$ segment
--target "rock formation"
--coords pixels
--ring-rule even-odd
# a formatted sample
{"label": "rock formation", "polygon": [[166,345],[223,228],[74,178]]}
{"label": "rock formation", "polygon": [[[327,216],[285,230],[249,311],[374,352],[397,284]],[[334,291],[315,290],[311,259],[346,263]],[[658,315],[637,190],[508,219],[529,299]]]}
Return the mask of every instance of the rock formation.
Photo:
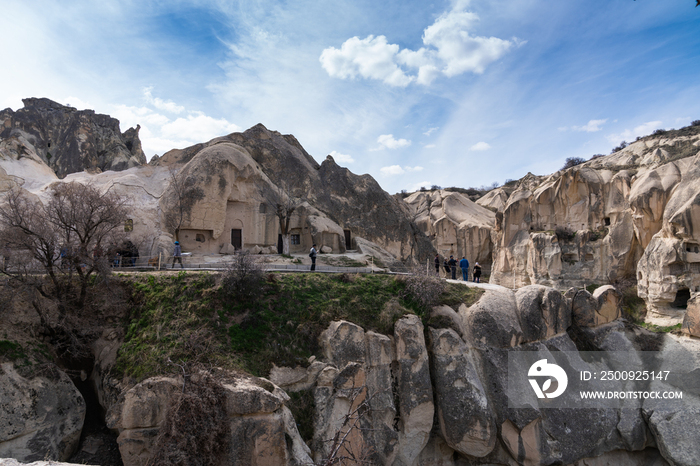
{"label": "rock formation", "polygon": [[45,98],[22,99],[25,107],[14,112],[9,108],[0,112],[0,139],[4,141],[13,141],[20,147],[20,151],[33,152],[51,167],[58,177],[62,178],[69,174],[89,170],[120,170],[145,164],[146,160],[138,135],[139,127],[131,128],[124,133],[120,132],[119,121],[107,115],[97,114],[92,110],[79,111],[74,108],[62,105]]}
{"label": "rock formation", "polygon": [[[624,278],[638,281],[639,295],[647,301],[649,321],[665,325],[681,323],[688,308],[693,309],[695,296],[700,288],[700,232],[700,214],[698,190],[700,138],[700,127],[693,126],[674,131],[667,131],[648,136],[609,156],[599,157],[580,165],[542,177],[530,175],[492,191],[475,203],[496,211],[494,222],[486,215],[473,215],[474,209],[464,200],[457,201],[456,193],[432,192],[414,194],[406,199],[421,227],[439,251],[465,251],[468,259],[475,258],[492,270],[490,281],[514,288],[537,283],[565,290],[572,286],[582,287],[588,284],[607,284]],[[696,336],[697,317],[690,315],[683,329]],[[490,242],[483,239],[486,231],[490,231]]]}
{"label": "rock formation", "polygon": [[13,458],[27,462],[52,457],[64,461],[70,457],[78,446],[85,416],[86,408],[83,398],[66,374],[53,365],[47,367],[43,375],[27,379],[18,373],[17,368],[11,363],[3,363],[0,368],[0,458]]}
{"label": "rock formation", "polygon": [[495,212],[473,202],[467,197],[459,193],[440,190],[441,191],[417,192],[404,199],[410,208],[412,217],[415,223],[426,236],[431,239],[438,252],[445,257],[452,255],[458,258],[466,257],[472,266],[476,261],[486,266],[484,272],[489,274],[489,267],[492,261],[492,245],[490,236],[495,220]]}
{"label": "rock formation", "polygon": [[[649,406],[641,409],[576,408],[570,404],[569,409],[513,408],[509,404],[508,357],[514,353],[537,351],[544,355],[564,351],[573,367],[582,362],[577,351],[645,351],[653,347],[663,355],[685,365],[684,374],[699,366],[697,342],[685,337],[651,334],[628,328],[618,319],[620,297],[612,287],[601,288],[593,295],[584,290],[571,289],[565,296],[551,288],[535,284],[514,292],[506,289],[487,292],[477,303],[454,310],[436,309],[438,315],[454,314],[461,322],[456,328],[465,330],[463,336],[452,328],[428,328],[429,341],[423,340],[423,329],[417,316],[405,316],[397,322],[393,335],[379,335],[346,321],[333,322],[320,338],[325,361],[315,361],[308,369],[274,368],[271,378],[287,390],[313,390],[316,403],[313,447],[317,461],[329,457],[329,442],[335,432],[346,432],[349,452],[363,451],[375,464],[412,465],[450,465],[626,464],[691,465],[700,458],[700,448],[686,436],[698,430],[697,412],[700,406],[695,399],[687,400],[688,413]],[[354,431],[349,429],[347,416],[364,401],[366,405]],[[682,369],[669,366],[670,371]]]}

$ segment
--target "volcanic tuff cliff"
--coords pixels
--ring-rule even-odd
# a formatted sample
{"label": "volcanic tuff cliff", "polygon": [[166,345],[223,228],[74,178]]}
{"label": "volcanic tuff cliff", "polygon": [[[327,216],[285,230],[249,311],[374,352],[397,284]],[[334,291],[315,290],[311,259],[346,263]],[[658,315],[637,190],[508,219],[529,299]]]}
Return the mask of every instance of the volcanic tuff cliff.
{"label": "volcanic tuff cliff", "polygon": [[138,135],[140,127],[132,128],[121,134],[118,120],[107,115],[97,114],[92,110],[83,110],[79,111],[72,107],[65,106],[46,98],[23,98],[24,107],[14,112],[10,108],[0,111],[0,140],[7,144],[13,141],[36,153],[40,158],[52,168],[58,177],[62,178],[69,174],[87,170],[122,170],[147,163]]}
{"label": "volcanic tuff cliff", "polygon": [[416,214],[423,231],[430,235],[436,248],[443,254],[468,255],[467,259],[485,261],[492,255],[491,282],[515,288],[532,284],[542,284],[564,290],[571,286],[609,283],[622,279],[637,280],[640,296],[645,299],[650,310],[648,319],[665,325],[678,323],[687,315],[685,330],[700,336],[700,309],[696,296],[700,289],[700,171],[700,125],[676,130],[658,131],[631,144],[622,150],[546,176],[527,175],[489,193],[475,203],[495,212],[490,241],[483,243],[484,216],[465,200],[447,202],[457,193],[417,193],[405,199]]}

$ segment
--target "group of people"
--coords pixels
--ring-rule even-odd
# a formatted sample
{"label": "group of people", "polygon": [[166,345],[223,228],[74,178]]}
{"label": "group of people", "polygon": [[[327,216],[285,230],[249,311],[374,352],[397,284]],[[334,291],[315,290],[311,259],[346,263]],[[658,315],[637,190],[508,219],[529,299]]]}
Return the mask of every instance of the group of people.
{"label": "group of people", "polygon": [[[449,261],[446,257],[442,261],[442,267],[444,267],[446,273],[446,277],[450,276],[454,280],[456,277],[457,265],[461,269],[463,281],[469,281],[469,262],[464,255],[460,261],[456,260],[453,255],[449,255]],[[480,283],[481,267],[477,261],[473,268],[472,276],[475,283]],[[439,277],[440,275],[441,260],[439,254],[436,254],[434,261],[436,273]]]}

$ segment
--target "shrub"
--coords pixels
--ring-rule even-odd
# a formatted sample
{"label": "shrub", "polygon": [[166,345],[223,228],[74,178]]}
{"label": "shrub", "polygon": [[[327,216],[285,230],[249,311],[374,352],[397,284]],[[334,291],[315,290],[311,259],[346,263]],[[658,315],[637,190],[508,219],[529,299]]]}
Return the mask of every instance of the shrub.
{"label": "shrub", "polygon": [[242,252],[235,255],[233,261],[227,265],[221,280],[221,289],[225,297],[236,298],[242,300],[249,300],[257,295],[265,279],[264,274],[264,270],[257,257],[246,252]]}
{"label": "shrub", "polygon": [[402,293],[402,298],[408,298],[416,303],[424,312],[429,312],[432,307],[438,305],[442,294],[445,290],[445,282],[435,276],[427,274],[423,270],[412,272],[405,277],[405,287]]}
{"label": "shrub", "polygon": [[611,153],[614,153],[624,149],[625,148],[629,145],[626,141],[622,141],[617,147],[613,148]]}
{"label": "shrub", "polygon": [[603,157],[605,157],[605,155],[603,154],[596,154],[592,156],[589,160],[593,160]]}
{"label": "shrub", "polygon": [[693,121],[692,121],[690,126],[700,126],[700,120],[695,120]]}
{"label": "shrub", "polygon": [[148,462],[148,466],[172,465],[174,464],[198,466],[219,463],[215,460],[225,460],[230,448],[230,424],[226,410],[226,395],[224,387],[209,375],[197,374],[182,388],[188,388],[180,393],[176,393],[171,397],[166,418],[156,442],[154,454]]}
{"label": "shrub", "polygon": [[559,241],[570,241],[574,239],[576,235],[576,232],[566,227],[560,226],[559,226],[555,229],[555,233]]}
{"label": "shrub", "polygon": [[561,170],[565,170],[581,164],[585,162],[586,160],[580,157],[570,157],[565,160],[565,163]]}

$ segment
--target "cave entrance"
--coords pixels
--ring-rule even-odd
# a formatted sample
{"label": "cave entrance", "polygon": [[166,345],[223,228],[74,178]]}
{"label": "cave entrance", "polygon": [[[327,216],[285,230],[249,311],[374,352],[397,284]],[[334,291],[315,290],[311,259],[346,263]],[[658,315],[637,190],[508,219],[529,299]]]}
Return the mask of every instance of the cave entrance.
{"label": "cave entrance", "polygon": [[241,249],[242,247],[242,230],[240,229],[232,229],[231,232],[231,244],[237,249]]}
{"label": "cave entrance", "polygon": [[687,304],[690,298],[690,290],[687,288],[682,288],[677,291],[674,301],[671,304],[672,307],[677,308],[687,309]]}
{"label": "cave entrance", "polygon": [[352,250],[352,244],[351,231],[346,229],[344,232],[345,246],[346,250]]}

